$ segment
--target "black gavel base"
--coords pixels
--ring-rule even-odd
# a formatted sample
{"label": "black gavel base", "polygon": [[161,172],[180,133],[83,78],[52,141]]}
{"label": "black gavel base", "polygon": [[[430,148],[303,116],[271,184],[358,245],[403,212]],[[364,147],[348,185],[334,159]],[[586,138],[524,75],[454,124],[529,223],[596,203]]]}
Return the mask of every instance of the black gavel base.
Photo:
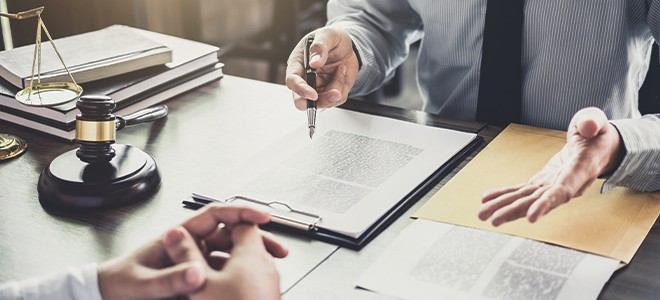
{"label": "black gavel base", "polygon": [[108,208],[143,200],[149,196],[158,189],[161,179],[153,158],[141,150],[128,145],[113,144],[116,154],[109,162],[92,164],[81,161],[76,155],[76,149],[64,153],[52,161],[50,165],[43,171],[39,179],[38,188],[40,201],[45,205],[52,205],[64,208]]}

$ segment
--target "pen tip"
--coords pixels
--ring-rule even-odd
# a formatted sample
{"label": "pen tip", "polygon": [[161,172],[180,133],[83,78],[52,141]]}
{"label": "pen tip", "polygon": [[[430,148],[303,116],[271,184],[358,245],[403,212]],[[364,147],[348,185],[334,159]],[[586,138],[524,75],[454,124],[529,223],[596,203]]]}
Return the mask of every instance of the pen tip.
{"label": "pen tip", "polygon": [[311,140],[313,137],[313,135],[315,131],[314,127],[310,127],[309,130],[309,134]]}

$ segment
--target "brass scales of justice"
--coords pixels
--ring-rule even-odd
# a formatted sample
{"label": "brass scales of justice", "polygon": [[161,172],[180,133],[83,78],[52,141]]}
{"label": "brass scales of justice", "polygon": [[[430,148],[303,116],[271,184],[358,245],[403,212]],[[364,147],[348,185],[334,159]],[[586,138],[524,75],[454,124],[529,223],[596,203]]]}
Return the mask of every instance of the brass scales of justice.
{"label": "brass scales of justice", "polygon": [[[54,106],[75,100],[82,94],[83,90],[76,82],[65,63],[45,25],[41,17],[44,7],[37,8],[17,13],[8,13],[0,12],[0,16],[16,20],[20,20],[37,17],[36,39],[35,43],[31,75],[29,82],[29,86],[21,90],[15,95],[15,99],[23,105],[43,107]],[[46,35],[66,72],[69,76],[72,82],[55,82],[41,83],[41,50],[42,30]],[[8,159],[20,155],[26,150],[27,146],[25,141],[15,136],[7,134],[0,133],[0,160]],[[35,67],[36,69],[36,83],[35,80]]]}
{"label": "brass scales of justice", "polygon": [[[109,208],[147,199],[160,188],[161,177],[154,159],[143,151],[130,145],[115,144],[116,131],[126,127],[156,120],[167,116],[167,109],[165,105],[144,109],[125,116],[117,116],[112,113],[116,106],[111,97],[104,95],[89,95],[81,96],[83,90],[76,82],[55,45],[41,17],[44,7],[34,9],[14,14],[0,13],[0,15],[19,20],[34,17],[38,18],[37,29],[32,68],[29,85],[15,95],[15,99],[24,105],[43,107],[53,106],[76,100],[76,108],[81,111],[76,117],[76,141],[81,147],[59,154],[41,173],[37,186],[40,204],[50,213],[60,213],[64,211]],[[43,29],[67,74],[72,82],[41,82],[41,33]],[[0,146],[9,147],[10,151],[0,149],[0,160],[18,155],[25,150],[25,142],[14,136],[0,134]]]}

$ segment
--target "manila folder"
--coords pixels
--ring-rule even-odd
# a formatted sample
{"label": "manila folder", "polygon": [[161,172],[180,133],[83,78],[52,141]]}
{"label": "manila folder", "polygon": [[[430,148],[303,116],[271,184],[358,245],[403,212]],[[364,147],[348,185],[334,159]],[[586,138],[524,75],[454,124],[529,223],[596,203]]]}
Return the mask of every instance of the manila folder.
{"label": "manila folder", "polygon": [[595,181],[584,194],[553,210],[539,220],[535,224],[531,224],[524,218],[496,227],[478,219],[477,213],[481,205],[481,196],[486,191],[511,186],[525,182],[543,167],[547,161],[565,145],[566,139],[565,132],[512,124],[497,137],[423,206],[412,216],[421,218],[505,233],[559,245],[616,259],[629,263],[660,213],[660,192],[644,193],[624,188],[617,187],[601,193],[602,180]]}

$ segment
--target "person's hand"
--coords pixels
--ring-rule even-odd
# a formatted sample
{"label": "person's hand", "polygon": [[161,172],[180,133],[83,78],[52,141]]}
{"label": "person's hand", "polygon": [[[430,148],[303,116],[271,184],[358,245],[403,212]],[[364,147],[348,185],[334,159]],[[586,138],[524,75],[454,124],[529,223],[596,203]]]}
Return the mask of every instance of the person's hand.
{"label": "person's hand", "polygon": [[[188,295],[191,300],[210,299],[280,299],[279,274],[276,269],[271,254],[280,257],[286,256],[286,252],[274,251],[272,246],[265,246],[263,235],[255,225],[243,224],[222,227],[205,239],[202,248],[206,248],[209,265],[206,271],[207,276],[205,286],[199,291]],[[186,230],[171,231],[163,237],[163,242],[169,255],[175,263],[185,263],[191,261],[197,261],[205,259],[200,251],[189,251],[196,246]]]}
{"label": "person's hand", "polygon": [[[221,261],[208,253],[217,253],[212,250],[226,240],[227,229],[240,224],[264,224],[270,220],[270,215],[249,208],[218,206],[214,205],[206,208],[197,215],[185,222],[182,226],[167,231],[161,240],[149,243],[125,257],[120,258],[101,264],[98,269],[99,287],[103,299],[160,298],[192,293],[200,290],[204,285],[209,268],[206,262],[217,265]],[[282,257],[287,256],[287,250],[268,234],[259,232],[260,241],[273,256]],[[188,253],[185,260],[179,257],[172,257],[167,253]]]}
{"label": "person's hand", "polygon": [[[128,255],[100,264],[98,268],[98,283],[100,292],[104,300],[121,299],[151,299],[173,297],[178,295],[191,293],[201,288],[205,282],[206,270],[204,260],[191,260],[174,265],[169,257],[161,241],[157,240],[149,243]],[[179,251],[199,251],[191,237],[189,243],[180,245],[189,247],[191,249],[179,249]],[[189,246],[191,241],[193,247]]]}
{"label": "person's hand", "polygon": [[184,264],[191,261],[206,261],[206,281],[202,289],[187,295],[192,299],[276,299],[280,297],[279,282],[279,275],[275,267],[272,257],[283,258],[288,254],[288,250],[274,240],[269,233],[260,231],[255,224],[263,224],[270,220],[269,214],[247,208],[215,206],[211,206],[198,215],[183,223],[181,227],[169,231],[163,236],[162,241],[168,255],[175,264]]}
{"label": "person's hand", "polygon": [[617,168],[620,163],[625,150],[619,134],[615,127],[609,123],[605,114],[599,108],[584,108],[576,113],[572,119],[568,129],[567,138],[567,143],[557,154],[553,156],[543,169],[531,178],[528,182],[516,186],[488,192],[482,198],[483,204],[478,214],[479,218],[484,221],[492,217],[491,223],[495,226],[524,217],[533,223],[551,210],[575,197],[580,196],[594,181],[599,176],[612,171]]}
{"label": "person's hand", "polygon": [[358,59],[352,48],[352,41],[349,35],[343,30],[325,27],[308,34],[314,37],[314,41],[310,47],[310,67],[317,69],[317,92],[305,82],[305,72],[303,56],[303,38],[293,50],[287,62],[286,77],[286,85],[294,93],[294,104],[299,111],[306,109],[306,99],[317,100],[317,108],[324,108],[338,106],[346,101],[349,93],[355,82],[359,69]]}

